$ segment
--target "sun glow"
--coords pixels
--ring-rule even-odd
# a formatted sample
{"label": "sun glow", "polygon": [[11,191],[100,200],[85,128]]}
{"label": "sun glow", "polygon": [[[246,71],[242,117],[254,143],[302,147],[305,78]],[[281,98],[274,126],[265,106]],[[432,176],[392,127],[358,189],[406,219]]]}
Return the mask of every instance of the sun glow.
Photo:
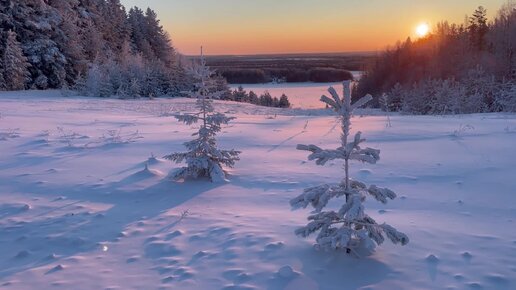
{"label": "sun glow", "polygon": [[416,29],[416,34],[420,37],[425,37],[430,32],[430,28],[428,24],[427,23],[423,23],[419,25],[418,25]]}

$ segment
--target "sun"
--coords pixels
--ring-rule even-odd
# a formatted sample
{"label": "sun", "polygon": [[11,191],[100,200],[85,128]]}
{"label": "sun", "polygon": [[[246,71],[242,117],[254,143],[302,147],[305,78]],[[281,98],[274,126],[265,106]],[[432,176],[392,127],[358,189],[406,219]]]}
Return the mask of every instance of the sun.
{"label": "sun", "polygon": [[423,23],[419,25],[418,25],[416,29],[416,34],[420,37],[425,37],[430,32],[430,28],[428,24],[427,23]]}

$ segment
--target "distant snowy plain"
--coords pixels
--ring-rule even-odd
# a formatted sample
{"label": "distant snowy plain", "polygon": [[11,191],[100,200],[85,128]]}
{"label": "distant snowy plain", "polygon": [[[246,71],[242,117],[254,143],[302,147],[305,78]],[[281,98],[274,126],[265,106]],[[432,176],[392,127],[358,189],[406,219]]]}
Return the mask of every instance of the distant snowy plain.
{"label": "distant snowy plain", "polygon": [[62,98],[58,92],[0,92],[0,289],[337,289],[516,289],[516,114],[485,114],[450,116],[391,116],[392,127],[387,127],[384,113],[367,109],[353,119],[353,129],[362,131],[369,146],[381,149],[381,161],[376,165],[352,164],[351,173],[356,179],[392,188],[399,197],[385,206],[371,200],[365,204],[370,215],[380,222],[385,221],[409,235],[411,241],[405,248],[384,243],[372,256],[358,259],[344,253],[318,252],[312,246],[313,240],[294,237],[294,229],[305,224],[308,210],[291,211],[288,202],[306,187],[325,182],[337,182],[343,175],[340,162],[321,167],[306,161],[306,152],[294,150],[297,143],[311,143],[333,149],[338,143],[339,131],[330,129],[337,123],[331,113],[320,109],[275,109],[228,102],[216,102],[216,109],[238,118],[219,137],[221,147],[242,150],[241,160],[231,172],[229,183],[215,184],[205,181],[172,182],[166,175],[179,165],[160,159],[164,154],[184,150],[182,143],[191,138],[192,128],[178,123],[172,114],[193,110],[193,99],[129,100],[95,99],[78,97]]}

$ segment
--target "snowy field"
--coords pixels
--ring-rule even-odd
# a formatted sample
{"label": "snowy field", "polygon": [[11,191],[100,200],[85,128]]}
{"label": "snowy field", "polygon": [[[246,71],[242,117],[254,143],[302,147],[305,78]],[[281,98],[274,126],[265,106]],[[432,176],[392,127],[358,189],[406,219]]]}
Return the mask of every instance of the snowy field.
{"label": "snowy field", "polygon": [[172,152],[183,151],[182,143],[190,139],[192,128],[178,123],[170,114],[192,110],[192,100],[182,99],[124,101],[80,98],[61,98],[58,92],[0,93],[0,289],[292,289],[369,289],[516,289],[516,114],[484,114],[461,116],[392,116],[392,127],[386,127],[386,117],[375,111],[354,118],[353,130],[362,130],[369,146],[382,149],[382,160],[376,165],[352,164],[351,173],[364,181],[392,188],[400,197],[385,206],[373,201],[365,203],[370,214],[379,222],[386,221],[410,237],[410,243],[404,247],[384,243],[371,257],[358,259],[343,253],[317,252],[312,246],[314,240],[298,238],[292,232],[304,224],[308,210],[291,211],[288,202],[306,187],[339,180],[343,175],[340,163],[332,163],[322,167],[306,161],[306,152],[294,150],[297,143],[312,143],[334,148],[338,141],[335,119],[324,110],[287,110],[256,107],[248,104],[216,103],[216,109],[238,118],[220,136],[220,147],[242,150],[241,160],[231,172],[230,183],[218,184],[202,181],[179,183],[168,180],[166,174],[179,166],[158,158]]}

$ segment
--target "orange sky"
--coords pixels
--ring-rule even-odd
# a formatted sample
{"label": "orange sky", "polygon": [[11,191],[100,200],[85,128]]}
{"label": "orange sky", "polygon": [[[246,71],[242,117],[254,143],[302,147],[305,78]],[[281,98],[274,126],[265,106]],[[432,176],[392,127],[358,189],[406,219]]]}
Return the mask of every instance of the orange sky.
{"label": "orange sky", "polygon": [[488,9],[489,17],[493,17],[506,0],[324,0],[166,0],[121,0],[126,7],[137,6],[144,8],[149,6],[157,12],[164,26],[171,36],[176,48],[184,54],[196,54],[202,44],[208,54],[251,54],[274,53],[325,52],[365,51],[379,50],[409,36],[415,37],[415,29],[418,24],[425,22],[433,25],[441,20],[462,23],[466,14],[471,14],[476,7],[482,5]]}

